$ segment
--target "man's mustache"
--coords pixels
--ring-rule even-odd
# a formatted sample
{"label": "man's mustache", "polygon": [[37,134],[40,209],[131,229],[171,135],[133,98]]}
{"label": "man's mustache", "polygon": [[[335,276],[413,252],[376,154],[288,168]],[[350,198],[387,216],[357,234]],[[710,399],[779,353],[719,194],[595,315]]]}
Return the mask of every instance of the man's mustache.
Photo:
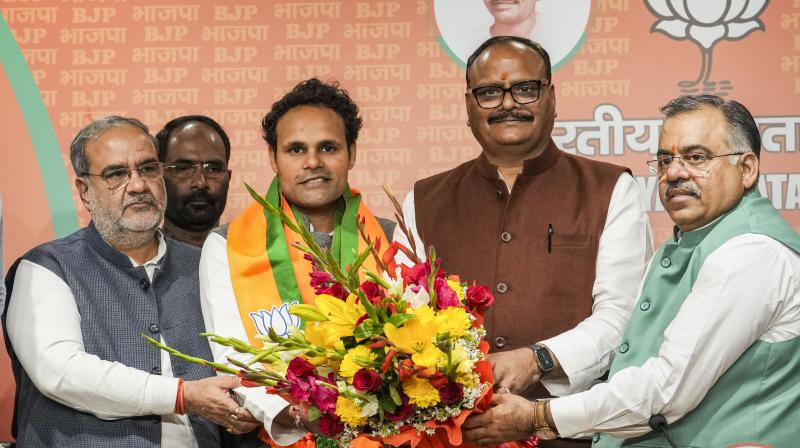
{"label": "man's mustache", "polygon": [[193,190],[190,194],[181,198],[181,201],[185,204],[196,202],[203,202],[216,203],[216,198],[207,191],[203,190]]}
{"label": "man's mustache", "polygon": [[146,203],[154,206],[159,207],[163,206],[163,202],[156,200],[155,196],[149,193],[141,193],[143,194],[132,195],[128,195],[123,203],[123,208],[126,208],[131,205],[138,203]]}
{"label": "man's mustache", "polygon": [[670,197],[672,192],[675,190],[681,190],[695,195],[696,196],[701,197],[701,191],[695,183],[691,181],[682,179],[677,180],[668,182],[665,192],[666,197]]}
{"label": "man's mustache", "polygon": [[520,113],[520,111],[513,110],[511,111],[502,111],[488,118],[488,123],[493,124],[499,122],[508,120],[527,121],[533,122],[535,118],[531,115],[524,113]]}

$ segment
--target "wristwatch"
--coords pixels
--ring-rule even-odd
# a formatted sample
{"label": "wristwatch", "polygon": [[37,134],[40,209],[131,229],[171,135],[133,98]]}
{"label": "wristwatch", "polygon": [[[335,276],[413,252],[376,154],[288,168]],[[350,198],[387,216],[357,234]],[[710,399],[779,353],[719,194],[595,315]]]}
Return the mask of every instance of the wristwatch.
{"label": "wristwatch", "polygon": [[534,403],[534,435],[543,440],[552,440],[558,437],[557,431],[549,426],[546,419],[546,411],[549,406],[549,400],[536,400]]}
{"label": "wristwatch", "polygon": [[535,356],[536,362],[539,369],[542,377],[546,376],[553,371],[555,365],[549,351],[546,347],[539,345],[532,345],[528,347],[533,351]]}

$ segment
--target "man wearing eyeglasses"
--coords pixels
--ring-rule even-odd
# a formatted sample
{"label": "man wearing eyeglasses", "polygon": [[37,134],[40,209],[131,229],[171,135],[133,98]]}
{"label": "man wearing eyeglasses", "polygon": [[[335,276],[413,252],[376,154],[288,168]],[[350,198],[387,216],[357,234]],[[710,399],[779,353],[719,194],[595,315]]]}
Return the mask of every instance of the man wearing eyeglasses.
{"label": "man wearing eyeglasses", "polygon": [[556,429],[562,436],[592,435],[597,447],[677,446],[702,448],[744,446],[795,446],[800,435],[796,423],[800,378],[800,246],[800,236],[758,191],[760,134],[751,113],[738,102],[711,95],[677,97],[661,109],[666,117],[659,139],[657,158],[650,162],[658,179],[659,197],[675,225],[675,236],[656,251],[645,275],[632,316],[612,362],[609,380],[579,394],[529,406],[523,399],[506,394],[488,414],[477,419],[472,439],[483,443],[524,438],[535,433],[541,437],[552,437]]}
{"label": "man wearing eyeglasses", "polygon": [[201,252],[193,247],[164,237],[158,229],[164,210],[163,166],[158,160],[154,140],[143,123],[131,118],[112,116],[94,121],[77,133],[69,153],[76,176],[75,186],[92,219],[88,226],[66,237],[38,246],[19,259],[9,271],[9,302],[3,323],[17,388],[12,432],[19,447],[219,447],[220,439],[217,423],[237,432],[248,432],[259,424],[246,420],[249,416],[228,393],[240,383],[235,377],[215,377],[212,369],[172,358],[143,340],[141,333],[159,339],[183,352],[211,360],[209,342],[197,335],[205,330],[200,309],[198,270]]}
{"label": "man wearing eyeglasses", "polygon": [[158,146],[159,160],[165,164],[165,174],[164,178],[168,200],[162,230],[166,235],[201,248],[209,232],[219,225],[220,218],[225,208],[231,172],[228,168],[231,147],[229,139],[222,127],[212,118],[199,115],[190,115],[176,118],[167,123],[156,136]]}
{"label": "man wearing eyeglasses", "polygon": [[[548,54],[540,45],[522,37],[505,36],[488,39],[468,58],[465,101],[471,130],[482,149],[482,155],[449,171],[417,182],[404,204],[406,219],[418,236],[417,247],[435,246],[448,272],[458,272],[463,280],[492,285],[496,299],[486,318],[487,338],[494,352],[491,356],[498,390],[514,392],[533,399],[580,390],[604,374],[629,318],[638,283],[652,249],[645,208],[634,180],[625,168],[560,152],[550,137],[556,114],[556,100]],[[573,442],[561,441],[557,446],[573,446]],[[395,239],[402,242],[403,236],[396,233]],[[549,391],[539,385],[540,378]],[[527,376],[519,374],[524,366]]]}

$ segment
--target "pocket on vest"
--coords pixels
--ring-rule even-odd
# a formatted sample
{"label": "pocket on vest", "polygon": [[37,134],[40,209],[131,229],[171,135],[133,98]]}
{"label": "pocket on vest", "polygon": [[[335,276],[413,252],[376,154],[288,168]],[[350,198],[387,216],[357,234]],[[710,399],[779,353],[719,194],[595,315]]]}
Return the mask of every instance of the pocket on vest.
{"label": "pocket on vest", "polygon": [[[594,238],[593,235],[571,234],[573,235],[565,234],[554,234],[550,237],[552,241],[550,244],[552,248],[559,247],[589,248],[592,244]],[[539,247],[548,247],[548,237],[542,236],[539,240]]]}

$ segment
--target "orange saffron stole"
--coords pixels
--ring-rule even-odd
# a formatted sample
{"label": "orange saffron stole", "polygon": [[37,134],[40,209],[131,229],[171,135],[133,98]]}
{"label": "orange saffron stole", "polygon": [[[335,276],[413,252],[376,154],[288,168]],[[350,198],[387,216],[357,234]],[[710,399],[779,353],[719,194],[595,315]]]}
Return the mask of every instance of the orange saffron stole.
{"label": "orange saffron stole", "polygon": [[[267,253],[267,223],[262,206],[255,202],[229,224],[227,239],[227,250],[231,279],[242,322],[251,345],[258,347],[264,344],[254,337],[259,333],[250,313],[257,313],[261,310],[269,311],[280,308],[285,302],[279,297],[277,285]],[[302,297],[293,297],[287,299],[313,304],[316,292],[310,285],[311,262],[304,258],[304,252],[293,246],[295,242],[302,243],[301,237],[284,225],[283,229],[297,285]],[[375,243],[380,239],[380,256],[388,245],[386,236],[378,221],[361,200],[358,209],[358,219],[364,219],[366,235]],[[281,208],[294,220],[294,214],[289,204],[281,194]],[[362,266],[374,272],[378,272],[374,260],[370,255]],[[358,235],[358,248],[346,248],[346,250],[357,249],[359,253],[367,248],[367,243]],[[353,189],[351,194],[358,195],[358,191]]]}

